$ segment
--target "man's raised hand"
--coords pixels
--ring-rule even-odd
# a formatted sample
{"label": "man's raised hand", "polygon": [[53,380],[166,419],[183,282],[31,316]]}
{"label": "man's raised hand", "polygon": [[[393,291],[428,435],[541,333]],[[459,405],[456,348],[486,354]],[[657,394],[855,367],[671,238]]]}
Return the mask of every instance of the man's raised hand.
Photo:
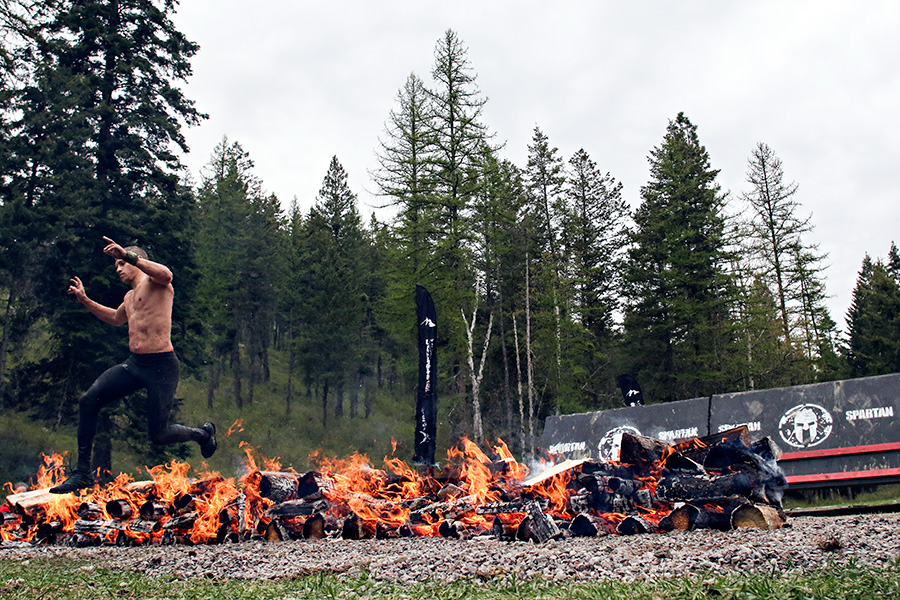
{"label": "man's raised hand", "polygon": [[67,291],[68,294],[76,296],[79,301],[83,299],[86,295],[83,284],[79,278],[77,276],[70,278],[70,285]]}
{"label": "man's raised hand", "polygon": [[124,249],[110,238],[103,235],[103,239],[109,244],[102,250],[105,254],[115,259],[125,259],[126,253]]}

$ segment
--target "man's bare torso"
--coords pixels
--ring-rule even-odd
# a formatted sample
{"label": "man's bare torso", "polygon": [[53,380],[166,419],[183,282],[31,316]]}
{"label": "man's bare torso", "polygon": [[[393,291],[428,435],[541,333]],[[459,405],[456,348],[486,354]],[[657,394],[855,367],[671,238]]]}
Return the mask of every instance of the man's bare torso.
{"label": "man's bare torso", "polygon": [[174,295],[173,285],[156,283],[149,278],[145,278],[126,294],[123,303],[128,325],[130,351],[136,354],[142,354],[172,351],[171,334],[171,319]]}

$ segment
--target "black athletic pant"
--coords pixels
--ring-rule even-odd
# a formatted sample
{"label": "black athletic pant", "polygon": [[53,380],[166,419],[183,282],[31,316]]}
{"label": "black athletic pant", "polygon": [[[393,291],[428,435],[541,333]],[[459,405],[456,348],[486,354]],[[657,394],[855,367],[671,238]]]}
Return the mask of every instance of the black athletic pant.
{"label": "black athletic pant", "polygon": [[80,416],[78,432],[78,456],[77,469],[90,473],[93,441],[97,431],[99,413],[101,408],[142,388],[147,390],[148,400],[147,408],[149,437],[154,444],[169,444],[190,441],[202,442],[208,435],[204,430],[168,423],[179,378],[180,364],[174,352],[147,354],[133,354],[123,363],[113,366],[99,376],[89,389],[81,397],[79,403]]}

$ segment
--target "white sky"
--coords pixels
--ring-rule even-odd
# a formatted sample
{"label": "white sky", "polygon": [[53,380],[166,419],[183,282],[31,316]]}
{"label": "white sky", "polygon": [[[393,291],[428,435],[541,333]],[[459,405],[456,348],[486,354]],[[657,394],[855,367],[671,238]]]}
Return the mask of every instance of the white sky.
{"label": "white sky", "polygon": [[196,179],[223,136],[240,143],[249,154],[266,191],[275,193],[286,207],[294,196],[305,210],[313,204],[332,156],[339,157],[366,218],[378,200],[369,173],[376,168],[375,149],[399,89],[413,71],[430,86],[435,44],[449,27],[465,45],[482,94],[488,98],[483,121],[506,146],[501,155],[524,167],[534,127],[539,126],[566,161],[583,147],[600,168],[624,184],[624,197],[633,207],[640,203],[639,188],[648,182],[648,153],[662,142],[668,122],[682,110],[697,127],[721,186],[735,198],[746,189],[747,160],[757,141],[768,144],[782,161],[786,180],[799,183],[798,200],[816,228],[809,239],[829,255],[826,275],[832,316],[841,328],[863,256],[886,257],[900,222],[900,2],[865,0],[644,1],[570,0],[461,0],[438,2],[423,0],[333,0],[325,3],[302,0],[183,0],[173,21],[200,48],[186,93],[210,119],[185,131],[191,153],[184,159]]}

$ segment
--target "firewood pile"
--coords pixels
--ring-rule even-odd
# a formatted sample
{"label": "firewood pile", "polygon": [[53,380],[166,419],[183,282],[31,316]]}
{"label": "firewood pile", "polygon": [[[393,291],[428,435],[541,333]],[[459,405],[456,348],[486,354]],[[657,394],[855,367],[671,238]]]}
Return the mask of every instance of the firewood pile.
{"label": "firewood pile", "polygon": [[779,449],[768,437],[751,443],[746,427],[673,445],[653,438],[623,434],[619,461],[566,460],[529,476],[527,468],[515,461],[502,441],[490,457],[467,439],[450,451],[444,467],[411,468],[398,459],[386,458],[384,469],[373,469],[361,455],[345,461],[321,461],[315,470],[302,473],[276,468],[254,469],[238,481],[215,474],[188,479],[186,463],[175,463],[150,470],[152,481],[136,482],[122,476],[104,488],[97,487],[79,495],[50,495],[45,487],[7,497],[7,512],[0,512],[3,544],[125,545],[234,543],[249,540],[276,541],[325,538],[357,539],[432,536],[464,538],[489,535],[501,540],[542,542],[568,536],[627,535],[707,528],[724,529],[747,527],[774,529],[785,523],[780,499],[786,482],[777,464]]}

